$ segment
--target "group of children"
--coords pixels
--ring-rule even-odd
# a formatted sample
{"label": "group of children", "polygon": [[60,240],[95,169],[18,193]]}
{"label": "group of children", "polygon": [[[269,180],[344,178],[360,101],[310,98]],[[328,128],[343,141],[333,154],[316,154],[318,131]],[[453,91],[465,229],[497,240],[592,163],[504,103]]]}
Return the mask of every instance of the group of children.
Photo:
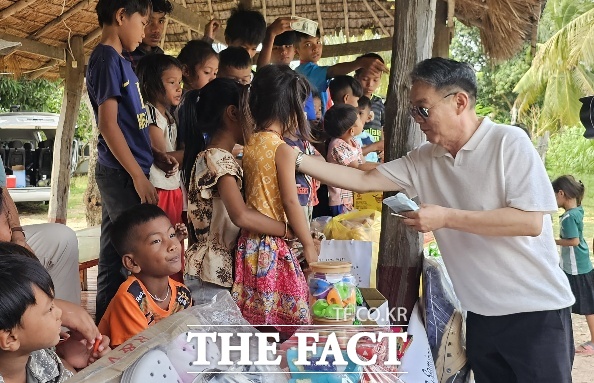
{"label": "group of children", "polygon": [[[165,317],[193,305],[208,302],[220,291],[230,291],[244,317],[256,327],[275,326],[287,338],[296,326],[311,323],[307,283],[302,269],[319,258],[309,227],[319,183],[295,171],[294,150],[331,162],[362,168],[377,166],[363,156],[382,151],[383,106],[373,95],[386,68],[380,56],[367,54],[352,62],[326,67],[316,65],[322,53],[321,39],[290,30],[290,18],[280,18],[268,27],[260,12],[238,8],[227,21],[225,37],[228,48],[218,53],[212,48],[212,37],[220,24],[214,20],[206,26],[204,39],[188,41],[176,58],[163,53],[159,46],[163,38],[163,25],[173,6],[168,0],[99,0],[96,9],[103,36],[88,60],[87,88],[99,129],[98,160],[95,175],[102,199],[102,214],[96,320],[104,341],[99,349],[79,352],[75,367],[81,368],[115,347]],[[30,288],[8,321],[2,323],[2,352],[19,350],[21,371],[31,371],[35,364],[22,357],[58,344],[61,314],[52,306],[53,290],[42,267],[27,265],[37,279],[21,279]],[[45,321],[44,336],[37,341],[26,337],[18,349],[19,330],[31,328],[29,311],[40,311]],[[330,188],[330,207],[334,215],[352,209],[352,192]],[[50,352],[57,376],[69,374]],[[259,44],[263,43],[255,74],[252,70],[252,59]],[[297,52],[302,63],[294,71],[288,66]],[[365,123],[380,127],[375,135],[363,132]],[[292,240],[300,241],[302,258],[298,259],[293,249]],[[67,342],[56,350],[68,356],[71,349]],[[0,375],[6,380],[11,371],[0,363]],[[189,238],[189,249],[183,250],[184,239]],[[346,75],[356,70],[356,79]],[[328,86],[333,104],[328,100]]]}
{"label": "group of children", "polygon": [[[294,149],[317,159],[366,170],[374,168],[381,159],[384,102],[374,94],[385,66],[380,56],[371,52],[351,62],[326,67],[317,65],[322,53],[321,38],[291,31],[290,18],[280,18],[268,27],[260,13],[239,8],[228,20],[225,35],[228,48],[217,54],[212,47],[212,37],[219,25],[215,20],[206,26],[204,40],[190,40],[175,59],[160,51],[164,21],[173,8],[168,0],[99,0],[96,8],[102,32],[101,41],[91,55],[88,66],[87,87],[100,132],[96,176],[101,195],[103,212],[96,317],[100,334],[96,348],[79,339],[61,339],[61,310],[54,306],[53,282],[41,264],[25,249],[0,248],[0,284],[0,380],[23,382],[32,374],[45,374],[36,378],[61,382],[72,374],[71,369],[83,367],[154,323],[191,305],[209,302],[219,292],[229,290],[245,318],[256,327],[274,326],[286,337],[298,326],[311,323],[307,286],[302,265],[293,251],[291,241],[299,240],[306,264],[317,261],[318,253],[308,225],[318,200],[328,199],[329,216],[344,213],[354,208],[352,191],[330,187],[327,195],[315,180],[295,171]],[[562,269],[568,274],[577,302],[573,312],[585,315],[594,335],[594,273],[583,234],[582,184],[567,175],[552,182],[559,206],[567,211],[561,218]],[[263,43],[255,75],[250,68],[258,44]],[[594,353],[594,338],[580,347],[581,352]],[[294,72],[288,65],[297,52],[301,62]],[[181,243],[188,238],[190,246],[185,252]],[[241,162],[237,158],[237,147],[241,150]]]}

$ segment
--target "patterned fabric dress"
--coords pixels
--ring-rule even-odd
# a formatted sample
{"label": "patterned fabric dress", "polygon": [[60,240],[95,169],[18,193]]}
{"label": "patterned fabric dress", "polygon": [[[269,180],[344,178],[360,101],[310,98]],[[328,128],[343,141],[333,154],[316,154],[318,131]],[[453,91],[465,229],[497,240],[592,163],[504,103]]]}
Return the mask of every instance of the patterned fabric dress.
{"label": "patterned fabric dress", "polygon": [[[311,323],[308,301],[308,290],[306,280],[297,260],[283,238],[242,231],[238,243],[236,258],[235,278],[231,294],[239,307],[245,319],[253,325],[305,325]],[[285,143],[280,136],[272,132],[258,132],[253,135],[244,147],[243,163],[246,201],[247,205],[278,221],[286,221],[276,170],[275,155],[277,148]],[[292,333],[297,329],[293,327],[275,326],[282,334]]]}
{"label": "patterned fabric dress", "polygon": [[239,189],[242,190],[242,170],[232,154],[222,149],[210,148],[198,154],[189,183],[188,200],[188,217],[195,231],[194,243],[186,250],[186,261],[185,274],[198,277],[203,281],[227,288],[231,287],[233,280],[232,273],[233,257],[239,233],[239,228],[233,224],[229,216],[217,189],[217,183],[220,178],[226,175],[230,175],[235,178]]}

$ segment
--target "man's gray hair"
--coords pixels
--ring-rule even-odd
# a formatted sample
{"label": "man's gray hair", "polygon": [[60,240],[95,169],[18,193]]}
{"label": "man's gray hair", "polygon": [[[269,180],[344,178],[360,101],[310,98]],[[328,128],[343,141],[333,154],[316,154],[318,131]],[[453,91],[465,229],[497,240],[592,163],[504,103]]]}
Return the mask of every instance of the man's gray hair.
{"label": "man's gray hair", "polygon": [[474,103],[476,101],[477,91],[477,85],[475,71],[469,64],[439,57],[424,60],[416,64],[411,73],[411,78],[412,82],[421,81],[433,86],[437,90],[451,91],[457,88],[461,89],[469,95]]}

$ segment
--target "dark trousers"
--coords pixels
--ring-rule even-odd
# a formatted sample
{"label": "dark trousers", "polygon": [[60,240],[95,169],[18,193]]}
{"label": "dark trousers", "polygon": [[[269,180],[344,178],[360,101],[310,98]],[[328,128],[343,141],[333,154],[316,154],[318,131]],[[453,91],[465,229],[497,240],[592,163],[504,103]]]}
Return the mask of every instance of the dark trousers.
{"label": "dark trousers", "polygon": [[96,324],[100,321],[109,303],[116,293],[119,287],[126,279],[121,257],[115,249],[110,240],[113,221],[125,210],[141,202],[139,197],[134,187],[132,179],[128,173],[124,170],[109,168],[97,163],[95,176],[102,200],[102,218],[100,244],[100,251],[98,269],[96,307]]}
{"label": "dark trousers", "polygon": [[483,316],[468,311],[467,324],[467,355],[474,373],[476,383],[525,383],[529,382],[548,383],[568,383],[572,381],[571,372],[574,356],[574,348],[570,307],[559,310],[520,313],[502,316]]}

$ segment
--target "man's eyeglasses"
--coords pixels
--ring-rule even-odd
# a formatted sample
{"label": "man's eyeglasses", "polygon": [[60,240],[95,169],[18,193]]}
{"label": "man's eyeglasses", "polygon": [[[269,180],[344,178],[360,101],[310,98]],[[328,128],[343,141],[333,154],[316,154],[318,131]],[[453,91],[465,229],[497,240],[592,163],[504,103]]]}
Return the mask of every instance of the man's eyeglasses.
{"label": "man's eyeglasses", "polygon": [[413,105],[411,105],[409,109],[409,113],[414,119],[417,115],[421,117],[425,120],[429,118],[429,110],[437,105],[437,104],[445,99],[450,96],[457,94],[459,92],[453,92],[446,95],[440,100],[430,107],[421,107]]}

